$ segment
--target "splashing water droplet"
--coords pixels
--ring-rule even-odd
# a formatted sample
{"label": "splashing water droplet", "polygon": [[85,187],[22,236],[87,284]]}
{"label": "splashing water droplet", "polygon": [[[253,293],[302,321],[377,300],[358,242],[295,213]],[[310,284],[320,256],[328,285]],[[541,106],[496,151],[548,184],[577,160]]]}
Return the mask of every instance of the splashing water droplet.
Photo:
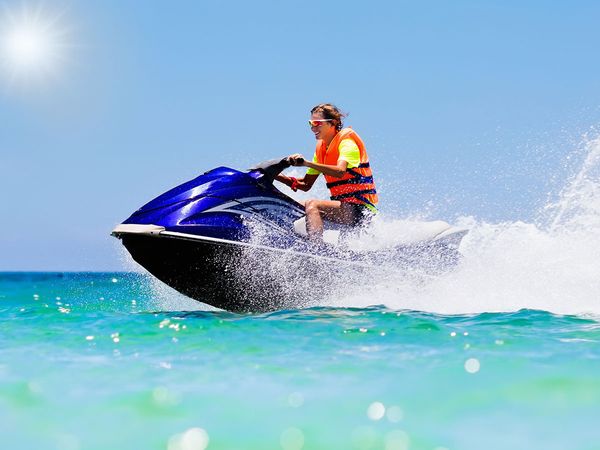
{"label": "splashing water droplet", "polygon": [[464,367],[467,372],[472,374],[477,373],[480,369],[480,363],[478,359],[474,358],[470,358],[465,362]]}
{"label": "splashing water droplet", "polygon": [[367,410],[367,415],[371,420],[376,421],[377,421],[384,417],[385,413],[385,406],[380,402],[374,402],[369,405],[369,406]]}
{"label": "splashing water droplet", "polygon": [[283,431],[280,437],[280,441],[281,447],[285,450],[299,450],[303,448],[305,439],[303,432],[299,429],[294,427],[290,427]]}

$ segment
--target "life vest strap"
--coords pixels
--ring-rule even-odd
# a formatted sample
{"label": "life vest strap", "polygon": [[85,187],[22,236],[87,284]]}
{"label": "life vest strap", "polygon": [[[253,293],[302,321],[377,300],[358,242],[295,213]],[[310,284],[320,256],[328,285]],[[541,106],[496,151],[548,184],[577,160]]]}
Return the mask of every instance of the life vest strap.
{"label": "life vest strap", "polygon": [[362,190],[344,194],[334,196],[330,196],[331,200],[340,200],[348,198],[355,198],[374,207],[376,206],[366,198],[363,194],[375,194],[377,193],[375,189],[365,189],[367,190]]}
{"label": "life vest strap", "polygon": [[[356,171],[351,168],[347,168],[346,172],[352,175],[354,178],[345,179],[337,181],[330,182],[325,185],[330,189],[334,187],[340,186],[348,184],[373,184],[373,177],[370,175],[364,175]],[[362,163],[356,168],[369,168],[370,166],[368,162]]]}
{"label": "life vest strap", "polygon": [[358,175],[360,176],[344,180],[337,181],[326,184],[327,188],[331,189],[331,188],[348,184],[368,184],[373,183],[373,176],[366,176]]}
{"label": "life vest strap", "polygon": [[364,202],[367,206],[370,209],[374,212],[377,212],[377,207],[365,197],[361,195],[357,195],[354,197]]}
{"label": "life vest strap", "polygon": [[[365,176],[351,168],[347,168],[346,171],[347,172],[351,174],[355,177],[360,177]],[[367,172],[370,173],[371,173],[371,171]]]}
{"label": "life vest strap", "polygon": [[363,191],[354,192],[346,194],[336,195],[330,198],[333,200],[341,200],[345,198],[354,198],[362,202],[372,211],[376,213],[377,211],[377,206],[371,202],[368,198],[360,194],[376,194],[375,189],[367,189]]}

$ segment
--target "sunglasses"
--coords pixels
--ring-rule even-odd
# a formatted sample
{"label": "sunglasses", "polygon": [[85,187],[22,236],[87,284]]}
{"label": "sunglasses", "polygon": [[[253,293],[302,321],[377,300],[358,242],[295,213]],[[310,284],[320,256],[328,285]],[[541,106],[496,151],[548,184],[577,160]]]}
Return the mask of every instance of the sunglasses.
{"label": "sunglasses", "polygon": [[310,127],[317,127],[321,126],[324,122],[328,122],[334,120],[332,119],[319,119],[315,120],[309,120],[308,122]]}

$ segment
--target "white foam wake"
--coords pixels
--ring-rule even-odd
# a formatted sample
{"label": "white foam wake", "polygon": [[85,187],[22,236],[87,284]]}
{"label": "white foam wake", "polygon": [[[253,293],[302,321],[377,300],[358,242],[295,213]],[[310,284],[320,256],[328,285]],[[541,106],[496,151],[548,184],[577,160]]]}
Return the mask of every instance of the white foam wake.
{"label": "white foam wake", "polygon": [[[554,201],[548,203],[543,212],[544,219],[537,224],[518,221],[492,224],[470,217],[461,217],[456,225],[470,229],[461,246],[463,260],[453,272],[425,280],[421,277],[407,277],[401,274],[376,281],[356,294],[329,300],[335,306],[366,306],[372,304],[384,304],[389,307],[401,309],[405,308],[443,313],[472,313],[490,311],[512,311],[524,308],[537,309],[566,314],[600,314],[600,138],[585,142],[586,158],[577,174],[570,179]],[[395,239],[393,230],[387,229],[388,239]],[[390,227],[394,227],[394,221],[389,221]]]}
{"label": "white foam wake", "polygon": [[[380,303],[394,309],[409,309],[451,314],[487,312],[513,311],[525,308],[543,310],[561,314],[587,314],[600,315],[600,139],[584,141],[584,160],[575,175],[567,181],[554,200],[548,202],[541,213],[542,218],[534,224],[521,221],[491,223],[472,217],[461,217],[453,225],[470,229],[461,245],[462,261],[453,271],[435,276],[398,270],[397,274],[388,270],[379,279],[365,280],[343,280],[347,288],[326,299],[315,299],[317,304],[344,307],[364,307]],[[368,237],[367,247],[386,247],[412,239],[421,231],[410,227],[411,220],[403,220],[380,217]],[[157,301],[166,309],[189,309],[207,307],[182,296],[156,282]],[[298,199],[327,197],[324,186],[317,186],[314,192],[297,194]]]}

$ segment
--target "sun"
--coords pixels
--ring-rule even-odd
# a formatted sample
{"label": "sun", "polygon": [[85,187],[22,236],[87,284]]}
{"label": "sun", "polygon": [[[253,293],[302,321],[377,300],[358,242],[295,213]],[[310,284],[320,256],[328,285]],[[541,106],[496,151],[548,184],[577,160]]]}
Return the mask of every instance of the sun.
{"label": "sun", "polygon": [[57,77],[65,62],[67,43],[67,29],[62,21],[64,13],[51,13],[40,6],[34,7],[23,4],[19,11],[10,10],[6,8],[0,14],[0,71],[4,78],[11,83],[26,83],[44,81]]}

